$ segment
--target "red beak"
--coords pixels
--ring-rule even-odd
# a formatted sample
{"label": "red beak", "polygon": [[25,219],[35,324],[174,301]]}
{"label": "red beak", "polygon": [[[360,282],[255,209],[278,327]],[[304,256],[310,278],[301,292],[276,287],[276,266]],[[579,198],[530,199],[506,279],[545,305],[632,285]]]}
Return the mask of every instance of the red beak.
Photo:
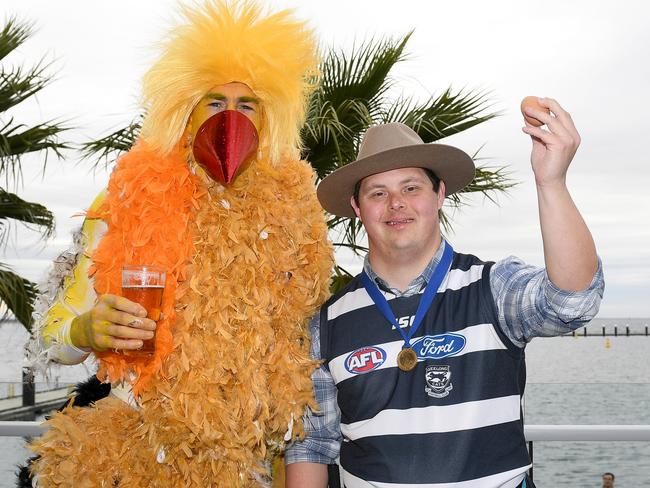
{"label": "red beak", "polygon": [[234,179],[247,165],[253,158],[259,143],[258,133],[252,122],[244,115],[234,110],[225,110],[210,117],[200,126],[193,144],[193,153],[196,161],[203,166],[213,179],[225,184],[230,184]]}

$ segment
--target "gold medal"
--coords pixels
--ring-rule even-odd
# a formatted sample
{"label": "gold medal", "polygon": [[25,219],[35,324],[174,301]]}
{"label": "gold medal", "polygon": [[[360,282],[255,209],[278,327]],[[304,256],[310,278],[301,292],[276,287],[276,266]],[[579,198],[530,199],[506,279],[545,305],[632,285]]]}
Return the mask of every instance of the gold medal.
{"label": "gold medal", "polygon": [[398,353],[397,360],[398,367],[403,371],[407,372],[413,370],[417,363],[417,356],[414,350],[410,348],[404,348]]}

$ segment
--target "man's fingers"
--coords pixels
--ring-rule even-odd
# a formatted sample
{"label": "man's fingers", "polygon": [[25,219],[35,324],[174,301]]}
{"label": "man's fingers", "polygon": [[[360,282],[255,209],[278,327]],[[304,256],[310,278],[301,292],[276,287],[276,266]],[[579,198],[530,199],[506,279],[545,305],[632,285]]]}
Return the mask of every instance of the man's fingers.
{"label": "man's fingers", "polygon": [[568,129],[562,121],[557,117],[545,112],[545,111],[536,109],[531,107],[527,107],[523,110],[525,114],[538,120],[547,126],[550,131],[555,134],[560,135],[569,135],[570,133]]}
{"label": "man's fingers", "polygon": [[125,325],[106,320],[99,321],[94,325],[91,340],[91,349],[98,351],[103,351],[111,349],[128,349],[133,350],[141,348],[144,340],[153,339],[156,323],[148,319],[140,318],[135,318],[122,312],[112,311],[113,315],[120,316],[122,321],[135,320],[140,323],[137,327]]}
{"label": "man's fingers", "polygon": [[146,318],[134,316],[128,313],[119,311],[115,309],[112,309],[104,313],[104,317],[107,321],[117,325],[128,326],[138,329],[151,330],[155,330],[156,324],[153,320]]}
{"label": "man's fingers", "polygon": [[[563,130],[567,131],[575,140],[579,140],[579,135],[569,111],[568,113],[554,98],[540,98],[539,101],[542,106],[549,109],[555,116],[556,121],[559,121]],[[549,126],[552,131],[554,129]],[[557,122],[555,124],[557,127]]]}
{"label": "man's fingers", "polygon": [[132,315],[140,317],[146,317],[147,314],[146,309],[139,304],[117,295],[106,294],[101,297],[100,301],[111,308],[126,312]]}
{"label": "man's fingers", "polygon": [[564,117],[569,115],[561,106],[557,100],[547,97],[545,98],[540,98],[538,99],[541,106],[547,108],[557,117]]}
{"label": "man's fingers", "polygon": [[136,339],[152,339],[154,335],[153,331],[134,328],[134,327],[116,325],[112,324],[107,327],[106,331],[108,336],[112,336],[113,338]]}
{"label": "man's fingers", "polygon": [[143,344],[142,340],[129,340],[117,338],[113,338],[112,343],[113,341],[113,349],[122,350],[137,350],[142,348]]}
{"label": "man's fingers", "polygon": [[527,124],[526,127],[522,127],[522,131],[531,136],[539,140],[547,145],[555,142],[555,136],[550,132],[539,127],[532,126]]}
{"label": "man's fingers", "polygon": [[137,350],[143,347],[143,340],[131,339],[127,339],[116,337],[105,336],[104,335],[105,339],[102,343],[106,346],[101,350],[108,350],[112,349],[119,350]]}
{"label": "man's fingers", "polygon": [[147,317],[147,311],[139,304],[117,295],[105,294],[100,297],[97,304],[92,311],[92,317],[88,327],[90,339],[91,348],[98,351],[103,351],[111,349],[122,349],[135,350],[141,348],[144,340],[153,339],[157,323]]}

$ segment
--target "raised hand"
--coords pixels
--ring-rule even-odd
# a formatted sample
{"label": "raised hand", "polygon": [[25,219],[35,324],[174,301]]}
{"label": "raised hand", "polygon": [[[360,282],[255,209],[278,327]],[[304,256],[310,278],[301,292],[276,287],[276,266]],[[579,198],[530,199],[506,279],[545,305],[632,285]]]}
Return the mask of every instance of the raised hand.
{"label": "raised hand", "polygon": [[526,122],[526,126],[521,130],[532,137],[533,145],[531,155],[531,162],[535,177],[536,185],[541,186],[553,185],[559,183],[564,185],[567,171],[580,143],[580,137],[569,113],[564,110],[556,100],[549,98],[539,98],[539,104],[543,107],[548,108],[551,113],[531,107],[524,108],[524,114],[541,121],[546,127],[536,127]]}

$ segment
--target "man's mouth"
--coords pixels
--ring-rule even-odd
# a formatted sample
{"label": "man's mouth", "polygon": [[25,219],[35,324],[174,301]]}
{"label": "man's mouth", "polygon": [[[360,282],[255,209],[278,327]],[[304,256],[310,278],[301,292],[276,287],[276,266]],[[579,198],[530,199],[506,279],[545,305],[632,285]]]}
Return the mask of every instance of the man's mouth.
{"label": "man's mouth", "polygon": [[388,225],[391,226],[396,226],[408,224],[413,222],[415,220],[411,218],[403,218],[401,219],[392,219],[388,221],[384,222]]}

